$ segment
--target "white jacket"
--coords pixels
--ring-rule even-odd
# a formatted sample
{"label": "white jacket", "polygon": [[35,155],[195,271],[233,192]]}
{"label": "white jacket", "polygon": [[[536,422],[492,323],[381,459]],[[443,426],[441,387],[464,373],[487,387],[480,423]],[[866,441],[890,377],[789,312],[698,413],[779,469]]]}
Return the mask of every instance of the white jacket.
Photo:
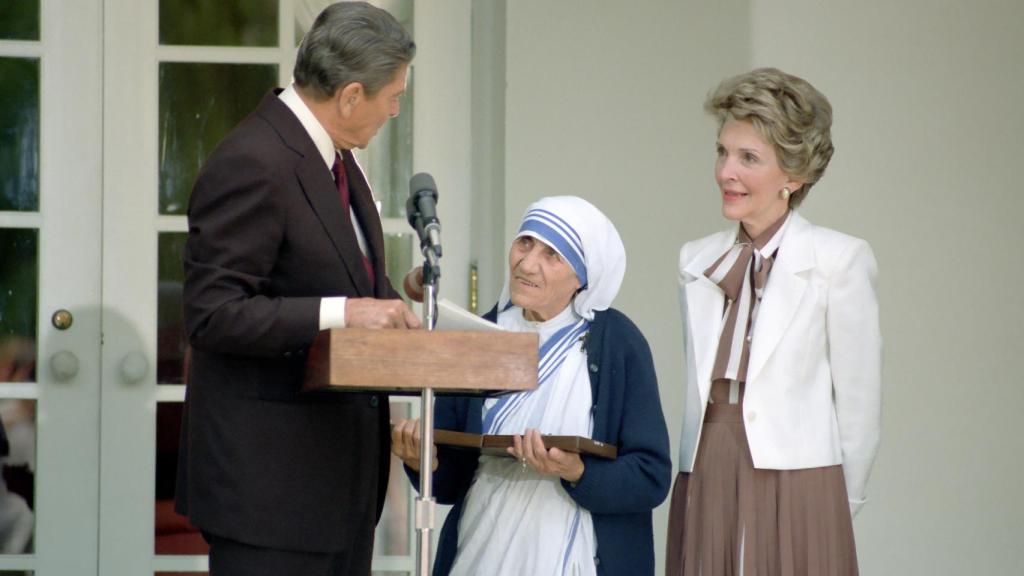
{"label": "white jacket", "polygon": [[[881,339],[875,284],[877,266],[869,245],[863,240],[813,225],[794,211],[790,217],[760,305],[752,337],[743,412],[754,467],[768,469],[801,469],[841,464],[853,513],[865,502],[865,487],[879,443],[881,402]],[[711,376],[723,320],[724,294],[702,273],[735,242],[737,227],[683,245],[679,263],[679,292],[684,332],[687,390],[679,459],[681,471],[692,472],[711,384]]]}

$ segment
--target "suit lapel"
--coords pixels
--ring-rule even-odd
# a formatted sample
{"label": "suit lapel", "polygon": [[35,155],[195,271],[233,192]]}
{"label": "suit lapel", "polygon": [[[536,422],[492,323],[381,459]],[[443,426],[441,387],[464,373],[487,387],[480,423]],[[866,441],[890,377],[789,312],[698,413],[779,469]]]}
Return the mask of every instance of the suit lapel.
{"label": "suit lapel", "polygon": [[735,230],[730,234],[723,234],[721,241],[711,243],[691,259],[683,272],[693,278],[686,285],[688,323],[694,352],[695,372],[699,382],[702,399],[706,401],[709,394],[711,373],[713,369],[722,327],[725,300],[723,291],[704,275],[704,271],[735,242]]}
{"label": "suit lapel", "polygon": [[[368,297],[374,294],[362,262],[362,257],[349,215],[343,212],[337,188],[330,171],[309,135],[294,114],[278,96],[281,89],[267,93],[256,110],[280,135],[285,144],[292,149],[301,157],[295,169],[296,176],[306,197],[348,272],[350,283],[355,289],[358,296]],[[349,171],[351,187],[354,180],[365,186],[362,175],[356,180]]]}
{"label": "suit lapel", "polygon": [[797,310],[807,288],[807,280],[800,274],[815,266],[811,229],[810,223],[794,211],[778,250],[778,258],[772,268],[763,298],[760,304],[752,338],[747,377],[748,382],[755,379],[775,349]]}
{"label": "suit lapel", "polygon": [[[386,297],[384,261],[383,230],[372,193],[361,168],[350,151],[343,151],[350,192],[350,201],[361,226],[370,253],[368,255],[376,280],[374,288],[376,297]],[[369,286],[369,280],[360,262],[360,271]]]}
{"label": "suit lapel", "polygon": [[317,155],[313,157],[307,156],[295,170],[307,199],[328,235],[335,249],[340,256],[358,296],[369,297],[373,295],[369,280],[362,263],[362,254],[359,248],[349,215],[344,213],[336,186],[321,157]]}

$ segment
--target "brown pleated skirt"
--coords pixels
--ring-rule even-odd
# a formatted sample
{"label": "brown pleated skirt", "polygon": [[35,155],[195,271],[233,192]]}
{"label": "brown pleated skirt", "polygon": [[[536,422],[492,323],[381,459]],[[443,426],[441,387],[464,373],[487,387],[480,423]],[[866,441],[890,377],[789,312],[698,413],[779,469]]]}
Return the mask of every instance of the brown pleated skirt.
{"label": "brown pleated skirt", "polygon": [[753,467],[743,421],[741,404],[708,404],[693,473],[679,473],[673,491],[670,512],[666,565],[666,576],[856,576],[858,572],[851,516],[841,466],[794,470],[766,470]]}

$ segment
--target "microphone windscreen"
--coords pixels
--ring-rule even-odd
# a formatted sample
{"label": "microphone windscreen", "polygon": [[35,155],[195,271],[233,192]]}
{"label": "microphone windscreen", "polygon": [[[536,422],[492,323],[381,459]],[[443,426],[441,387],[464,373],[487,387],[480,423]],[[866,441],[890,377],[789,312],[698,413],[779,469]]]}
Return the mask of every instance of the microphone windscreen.
{"label": "microphone windscreen", "polygon": [[420,192],[425,191],[429,191],[436,197],[437,193],[436,185],[433,178],[430,174],[423,172],[414,175],[410,180],[410,195],[414,196]]}

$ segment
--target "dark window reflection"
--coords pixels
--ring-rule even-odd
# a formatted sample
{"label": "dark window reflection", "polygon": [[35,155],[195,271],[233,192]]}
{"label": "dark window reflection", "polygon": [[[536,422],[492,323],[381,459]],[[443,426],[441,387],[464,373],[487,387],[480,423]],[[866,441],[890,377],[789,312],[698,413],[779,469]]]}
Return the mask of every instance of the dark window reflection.
{"label": "dark window reflection", "polygon": [[164,62],[159,65],[159,208],[161,214],[185,214],[190,191],[199,169],[209,154],[230,129],[254,109],[264,95],[277,84],[277,66],[270,64],[221,64]]}
{"label": "dark window reflection", "polygon": [[160,0],[159,15],[159,29],[160,45],[243,46],[276,46],[278,42],[278,0]]}
{"label": "dark window reflection", "polygon": [[0,478],[0,554],[24,554],[33,552],[33,545],[35,521],[34,510],[34,479],[36,460],[36,406],[34,400],[14,399],[0,399],[0,464],[2,471]]}
{"label": "dark window reflection", "polygon": [[174,512],[174,496],[177,461],[182,420],[183,402],[160,402],[157,406],[156,466],[154,552],[159,555],[206,555],[209,549],[198,529],[188,523],[187,519]]}
{"label": "dark window reflection", "polygon": [[36,326],[38,291],[38,231],[33,229],[0,229],[0,382],[30,382],[36,379]]}
{"label": "dark window reflection", "polygon": [[[0,39],[7,40],[40,40],[40,9],[39,0],[3,0],[0,12]],[[0,571],[0,576],[6,573]]]}
{"label": "dark window reflection", "polygon": [[158,239],[158,257],[157,364],[157,383],[162,384],[182,384],[187,340],[184,329],[182,303],[183,270],[182,263],[183,250],[187,237],[187,233],[160,233]]}
{"label": "dark window reflection", "polygon": [[38,194],[39,186],[39,60],[31,58],[10,58],[0,57],[0,112],[0,211],[37,211],[39,204]]}

